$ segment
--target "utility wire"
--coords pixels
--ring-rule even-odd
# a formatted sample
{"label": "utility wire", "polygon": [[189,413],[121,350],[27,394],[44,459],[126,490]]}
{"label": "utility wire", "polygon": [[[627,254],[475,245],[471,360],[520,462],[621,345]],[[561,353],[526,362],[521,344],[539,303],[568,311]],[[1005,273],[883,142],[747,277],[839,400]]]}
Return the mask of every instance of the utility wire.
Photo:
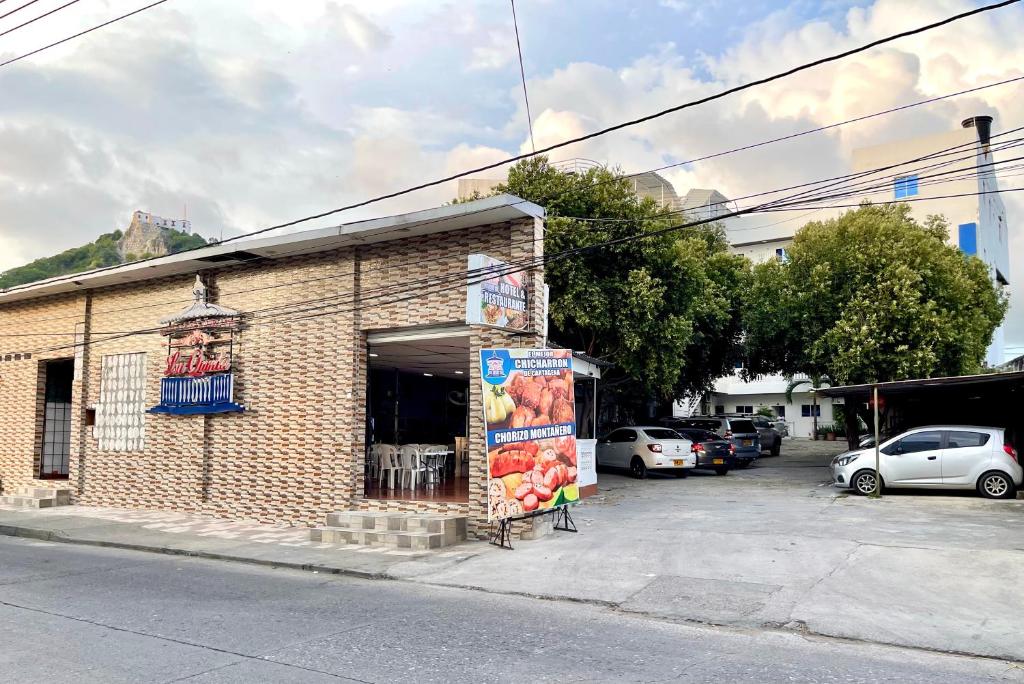
{"label": "utility wire", "polygon": [[[977,155],[973,149],[965,154],[961,148],[967,146],[974,147],[975,141],[967,142],[930,153],[917,158],[873,169],[791,186],[744,196],[744,198],[763,196],[787,192],[813,185],[831,184],[820,189],[831,187],[834,194],[836,186],[842,187],[843,181],[886,171],[896,167],[906,168],[907,166],[921,161],[941,158],[954,153],[965,155],[960,157],[922,168],[934,168],[973,158]],[[256,288],[250,288],[234,291],[218,291],[218,297],[281,287],[297,286],[314,282],[343,277],[350,277],[357,274],[364,275],[372,272],[436,261],[449,262],[451,257],[443,256],[432,259],[418,259],[407,264],[386,264],[377,268],[361,268],[355,271],[335,274],[313,279],[303,279]],[[577,221],[632,223],[648,223],[652,221],[663,220],[671,215],[686,213],[682,211],[664,212],[657,216],[638,219],[603,219],[599,218],[559,217]],[[270,308],[277,309],[350,296],[346,294],[331,296],[318,299],[295,302]],[[94,318],[99,315],[146,308],[150,308],[161,303],[153,303],[142,306],[114,309],[93,312]],[[469,270],[453,272],[452,275],[459,277],[471,277],[484,273],[486,269]],[[28,321],[34,323],[71,318],[82,318],[78,313],[64,316]],[[526,244],[532,244],[545,238],[541,237],[520,241],[510,241],[510,247]],[[785,198],[791,202],[802,198],[805,202],[808,190]],[[304,252],[306,247],[299,247],[293,250],[275,254],[275,258],[285,256],[293,252]],[[993,139],[1008,135],[1024,128],[1020,127],[994,135]],[[992,147],[1007,146],[1021,139],[997,142]],[[428,284],[436,279],[436,275],[414,282]],[[410,282],[404,281],[391,287],[406,288],[411,286]],[[377,236],[397,231],[404,231],[404,226],[383,232]],[[424,225],[448,220],[447,217],[419,224]],[[372,295],[375,289],[361,290],[364,296]],[[180,303],[188,300],[176,299],[163,303],[170,304]],[[464,215],[489,211],[489,209],[482,209]],[[718,216],[711,220],[716,221],[729,216]],[[848,192],[847,195],[864,194],[863,190],[856,193]],[[387,286],[376,290],[388,290]],[[525,199],[517,203],[526,203]]]}
{"label": "utility wire", "polygon": [[30,0],[29,2],[5,13],[0,15],[0,19],[2,19],[23,9],[39,1],[40,0]]}
{"label": "utility wire", "polygon": [[67,42],[127,18],[168,1],[166,0],[157,0],[157,1],[138,9],[102,23],[85,30],[13,58],[0,62],[0,67],[3,67]]}
{"label": "utility wire", "polygon": [[[79,2],[79,0],[70,0],[70,1],[45,13],[2,32],[0,32],[0,37],[1,37],[19,29],[29,25],[44,18]],[[9,15],[14,12],[8,12]],[[1,63],[0,66],[4,66]]]}
{"label": "utility wire", "polygon": [[513,18],[517,50],[523,89],[525,106],[529,130],[532,151],[536,155],[536,146],[534,138],[532,123],[532,117],[530,110],[523,60],[515,8],[515,0],[510,0]]}
{"label": "utility wire", "polygon": [[[362,303],[349,309],[336,309],[328,311],[321,310],[338,304],[315,307],[300,311],[288,312],[289,314],[306,313],[306,315],[290,318],[272,318],[266,321],[249,321],[247,327],[257,327],[298,322],[328,316],[334,316],[357,312],[364,307]],[[489,274],[481,280],[468,282],[461,281],[455,285],[426,291],[420,291],[376,305],[380,307],[393,305],[430,295],[439,294],[445,291],[460,288],[496,277],[525,271],[537,267],[537,264],[522,266],[517,264]],[[82,342],[37,349],[26,352],[36,354],[85,347],[138,335],[158,332],[161,328],[152,328],[126,332],[110,337]],[[926,201],[1011,192],[1024,191],[1024,188],[1009,189],[957,194],[924,198],[913,198],[904,201]],[[685,224],[677,225],[658,232],[634,237],[640,239],[654,237],[663,232],[676,231],[718,221],[721,217],[715,217]],[[757,212],[769,212],[782,210],[767,208],[749,209],[733,212],[725,218]],[[569,250],[575,252],[588,251],[621,241],[614,241]],[[860,207],[860,204],[832,205],[832,207]],[[562,253],[556,257],[565,258]],[[377,298],[388,295],[377,295]],[[318,313],[307,313],[315,310]]]}
{"label": "utility wire", "polygon": [[[1021,0],[1003,0],[1003,1],[953,15],[944,19],[888,36],[836,54],[822,58],[700,98],[693,100],[634,119],[626,121],[580,136],[556,143],[532,152],[513,156],[504,160],[461,172],[351,204],[227,238],[219,244],[249,237],[315,220],[452,181],[467,175],[489,170],[594,138],[706,103],[828,63],[840,60],[890,42],[938,28],[972,16],[1015,4]],[[1,63],[0,67],[27,56],[35,52]],[[159,1],[132,13],[136,13],[167,1]],[[94,270],[93,273],[120,267],[114,266]],[[53,280],[54,282],[74,277],[70,275]],[[181,253],[203,248],[199,247],[185,250]],[[142,263],[152,259],[143,259],[133,263]],[[119,20],[129,14],[107,23]],[[63,40],[69,40],[81,34]]]}

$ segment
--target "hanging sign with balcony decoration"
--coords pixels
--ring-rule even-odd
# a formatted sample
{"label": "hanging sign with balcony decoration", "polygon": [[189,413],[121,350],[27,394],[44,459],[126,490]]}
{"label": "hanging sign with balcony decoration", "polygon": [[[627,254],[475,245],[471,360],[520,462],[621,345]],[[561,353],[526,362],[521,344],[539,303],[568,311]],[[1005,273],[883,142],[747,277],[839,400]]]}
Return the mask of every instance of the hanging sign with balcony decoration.
{"label": "hanging sign with balcony decoration", "polygon": [[232,362],[236,333],[240,326],[241,314],[237,311],[208,302],[206,288],[198,274],[193,288],[194,302],[179,313],[161,320],[161,334],[167,337],[167,357],[160,389],[160,404],[148,409],[149,413],[180,415],[193,415],[244,411],[244,407],[233,400],[234,381]]}

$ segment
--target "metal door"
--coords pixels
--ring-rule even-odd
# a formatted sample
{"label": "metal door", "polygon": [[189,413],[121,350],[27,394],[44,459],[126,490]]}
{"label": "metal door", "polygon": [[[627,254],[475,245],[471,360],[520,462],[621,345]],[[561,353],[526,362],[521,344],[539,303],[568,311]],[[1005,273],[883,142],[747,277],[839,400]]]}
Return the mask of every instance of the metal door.
{"label": "metal door", "polygon": [[45,364],[46,377],[44,399],[42,446],[40,457],[40,479],[62,479],[68,477],[70,452],[72,408],[71,407],[74,364],[73,360],[50,361]]}

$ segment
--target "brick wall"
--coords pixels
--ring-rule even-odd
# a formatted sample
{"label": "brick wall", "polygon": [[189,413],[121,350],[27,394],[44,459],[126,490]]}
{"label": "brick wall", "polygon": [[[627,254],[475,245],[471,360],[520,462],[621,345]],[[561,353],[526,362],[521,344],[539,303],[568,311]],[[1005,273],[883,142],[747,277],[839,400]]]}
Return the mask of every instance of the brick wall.
{"label": "brick wall", "polygon": [[[464,323],[465,271],[469,253],[481,252],[512,261],[542,255],[541,222],[530,219],[202,272],[211,300],[246,314],[234,348],[235,397],[247,407],[244,413],[197,416],[146,415],[144,451],[130,452],[101,451],[84,422],[85,408],[97,405],[103,355],[146,352],[146,406],[158,404],[167,340],[156,332],[125,336],[123,332],[155,328],[160,318],[177,312],[191,301],[192,274],[0,306],[0,329],[36,332],[40,337],[0,338],[0,360],[9,352],[37,350],[31,360],[0,362],[0,398],[6,407],[0,416],[0,485],[6,491],[32,482],[36,474],[39,361],[73,356],[74,349],[41,351],[44,346],[73,343],[76,322],[90,343],[83,348],[81,380],[75,380],[72,452],[69,479],[76,503],[201,512],[238,519],[310,524],[320,522],[327,512],[349,508],[453,512],[471,515],[470,535],[486,533],[486,461],[482,423],[473,419],[470,437],[470,495],[466,504],[367,500],[363,494],[366,367],[366,337],[369,332],[416,326]],[[492,346],[531,346],[539,343],[536,336],[475,327],[471,335],[470,416],[483,416],[478,381],[479,349]],[[536,330],[542,324],[541,272],[528,276]]]}

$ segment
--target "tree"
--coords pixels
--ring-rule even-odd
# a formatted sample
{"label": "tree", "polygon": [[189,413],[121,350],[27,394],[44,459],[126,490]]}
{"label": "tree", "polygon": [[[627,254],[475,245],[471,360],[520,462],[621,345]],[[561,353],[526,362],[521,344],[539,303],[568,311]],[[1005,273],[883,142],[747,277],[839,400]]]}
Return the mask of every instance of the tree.
{"label": "tree", "polygon": [[816,441],[818,434],[818,415],[817,392],[825,386],[831,386],[831,382],[826,376],[816,374],[802,378],[794,378],[790,375],[787,379],[787,384],[785,395],[787,404],[791,404],[793,400],[793,393],[799,387],[805,384],[809,385],[812,403],[811,413],[812,417],[812,436]]}
{"label": "tree", "polygon": [[638,199],[629,181],[608,168],[594,168],[582,173],[565,173],[549,165],[546,158],[531,158],[511,167],[507,183],[496,188],[543,206],[547,212],[545,252],[550,255],[644,233],[652,235],[549,260],[545,266],[545,280],[551,290],[550,305],[551,339],[616,365],[602,378],[602,390],[615,392],[639,414],[650,397],[664,402],[706,391],[715,379],[729,372],[740,347],[740,295],[749,280],[748,261],[730,253],[722,230],[714,227],[698,227],[655,235],[656,231],[684,221],[679,215],[670,215],[649,198]]}
{"label": "tree", "polygon": [[[756,266],[744,310],[747,377],[776,372],[814,376],[826,375],[837,384],[853,384],[978,373],[994,331],[1004,317],[1007,306],[1006,294],[991,283],[985,264],[946,243],[948,224],[942,217],[930,216],[922,225],[912,218],[907,204],[865,205],[831,220],[807,223],[796,235],[786,263],[770,262]],[[857,434],[855,411],[845,411],[850,443]],[[857,407],[865,423],[872,425],[871,416],[864,407]]]}

